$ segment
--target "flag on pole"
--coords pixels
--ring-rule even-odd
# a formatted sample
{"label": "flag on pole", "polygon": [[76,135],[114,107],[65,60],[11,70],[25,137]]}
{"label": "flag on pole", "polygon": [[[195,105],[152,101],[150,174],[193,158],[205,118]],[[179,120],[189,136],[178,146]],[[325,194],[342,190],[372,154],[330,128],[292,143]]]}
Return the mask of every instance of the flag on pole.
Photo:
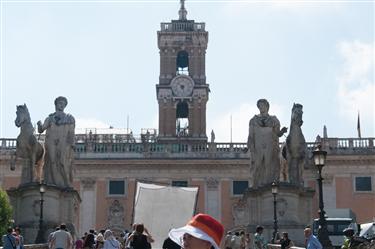
{"label": "flag on pole", "polygon": [[358,137],[359,138],[361,138],[361,134],[360,123],[360,115],[358,111],[357,127]]}

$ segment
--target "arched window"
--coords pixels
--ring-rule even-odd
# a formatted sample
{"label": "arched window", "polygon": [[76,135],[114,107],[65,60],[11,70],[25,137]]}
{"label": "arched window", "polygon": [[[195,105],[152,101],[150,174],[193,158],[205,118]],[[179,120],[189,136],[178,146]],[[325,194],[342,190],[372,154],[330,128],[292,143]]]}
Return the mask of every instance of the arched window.
{"label": "arched window", "polygon": [[179,136],[187,136],[189,133],[189,119],[188,121],[189,111],[188,105],[185,100],[184,102],[180,102],[177,104],[176,113],[176,135]]}
{"label": "arched window", "polygon": [[189,75],[189,69],[188,71],[189,63],[189,56],[187,52],[185,51],[179,51],[177,55],[176,62],[176,74],[178,75],[182,74],[187,75]]}

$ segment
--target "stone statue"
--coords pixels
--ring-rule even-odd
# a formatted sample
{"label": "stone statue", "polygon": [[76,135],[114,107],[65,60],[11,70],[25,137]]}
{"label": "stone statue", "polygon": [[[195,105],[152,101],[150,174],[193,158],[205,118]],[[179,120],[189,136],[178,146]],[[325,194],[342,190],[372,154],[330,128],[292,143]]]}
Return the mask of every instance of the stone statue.
{"label": "stone statue", "polygon": [[302,117],[303,113],[303,106],[300,104],[294,104],[292,109],[290,129],[289,135],[287,136],[285,149],[287,150],[285,154],[288,166],[289,182],[296,185],[303,185],[303,170],[306,160],[306,154],[307,148],[304,136],[302,132],[301,127],[303,123]]}
{"label": "stone statue", "polygon": [[280,173],[279,150],[279,138],[288,130],[284,126],[280,131],[280,123],[276,116],[272,116],[268,114],[269,108],[269,102],[265,99],[259,99],[257,102],[257,106],[261,114],[255,116],[250,120],[249,127],[248,147],[250,151],[251,167],[251,173],[253,182],[252,187],[255,188],[264,185],[271,184],[274,180],[278,180]]}
{"label": "stone statue", "polygon": [[211,141],[210,139],[211,143],[213,143],[215,142],[215,134],[213,129],[211,132]]}
{"label": "stone statue", "polygon": [[73,152],[74,144],[74,138],[75,120],[72,115],[64,113],[64,110],[68,103],[65,97],[59,96],[61,97],[56,98],[54,103],[56,112],[49,115],[44,122],[38,121],[38,132],[41,133],[46,130],[46,137],[45,142],[46,152],[44,170],[44,182],[47,184],[51,184],[63,187],[71,187],[73,180],[73,170],[74,150]]}
{"label": "stone statue", "polygon": [[14,170],[17,161],[17,157],[21,158],[26,159],[25,164],[22,165],[21,178],[21,185],[33,182],[40,182],[42,173],[43,163],[44,149],[41,143],[37,141],[36,137],[34,135],[34,128],[32,124],[29,112],[26,104],[17,106],[15,125],[21,129],[19,136],[17,137],[16,152],[12,157],[11,164],[11,170]]}

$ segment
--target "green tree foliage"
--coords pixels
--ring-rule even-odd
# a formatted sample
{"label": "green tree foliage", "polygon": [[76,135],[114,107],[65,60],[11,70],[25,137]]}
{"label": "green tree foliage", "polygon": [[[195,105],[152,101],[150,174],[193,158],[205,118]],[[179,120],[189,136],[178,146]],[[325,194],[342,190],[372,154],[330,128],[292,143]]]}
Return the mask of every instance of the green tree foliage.
{"label": "green tree foliage", "polygon": [[[0,188],[0,235],[1,235],[5,234],[8,227],[11,226],[12,212],[12,207],[10,204],[9,199],[7,194],[4,190]],[[2,242],[0,239],[0,244],[2,244]]]}

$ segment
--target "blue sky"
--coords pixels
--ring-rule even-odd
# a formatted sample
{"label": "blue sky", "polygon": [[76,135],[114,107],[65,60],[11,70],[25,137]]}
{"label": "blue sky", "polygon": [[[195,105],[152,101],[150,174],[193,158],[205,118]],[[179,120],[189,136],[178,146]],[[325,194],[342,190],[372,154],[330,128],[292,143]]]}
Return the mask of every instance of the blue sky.
{"label": "blue sky", "polygon": [[[214,129],[217,142],[230,142],[230,117],[232,116],[232,141],[237,142],[247,141],[248,121],[257,112],[256,101],[260,98],[267,98],[271,105],[270,113],[276,115],[283,126],[289,127],[292,103],[301,103],[304,107],[304,123],[302,127],[307,141],[314,141],[317,134],[322,135],[323,125],[327,125],[329,137],[357,137],[357,115],[360,110],[362,137],[375,137],[374,28],[374,1],[206,1],[189,1],[185,3],[188,13],[187,18],[206,23],[209,39],[206,57],[206,75],[211,91],[207,107],[207,135]],[[65,111],[74,115],[78,128],[106,127],[125,128],[129,116],[129,127],[138,135],[142,128],[157,128],[157,113],[158,109],[155,86],[158,82],[159,70],[159,56],[156,33],[160,28],[160,23],[178,18],[179,1],[24,1],[9,0],[1,2],[1,54],[0,137],[16,137],[20,131],[14,124],[16,105],[27,103],[34,124],[54,111],[53,101],[58,95],[67,96],[69,103]]]}

